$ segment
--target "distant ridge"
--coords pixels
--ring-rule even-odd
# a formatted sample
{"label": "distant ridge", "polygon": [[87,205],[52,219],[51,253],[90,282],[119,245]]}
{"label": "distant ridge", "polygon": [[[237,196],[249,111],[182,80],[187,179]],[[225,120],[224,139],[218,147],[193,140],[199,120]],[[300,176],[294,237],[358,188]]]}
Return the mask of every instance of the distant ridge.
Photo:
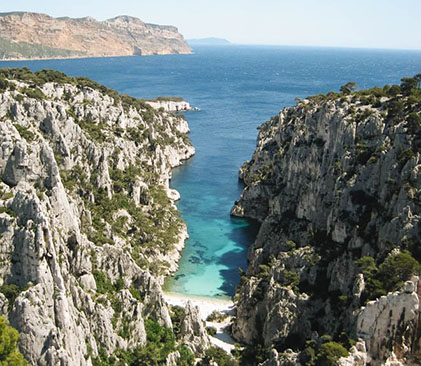
{"label": "distant ridge", "polygon": [[74,18],[65,17],[55,18],[45,14],[26,12],[8,12],[0,14],[0,59],[64,58],[69,57],[96,57],[142,55],[163,54],[183,54],[192,53],[190,48],[176,27],[148,24],[137,18],[125,15],[102,21],[98,21],[92,17]]}
{"label": "distant ridge", "polygon": [[190,46],[199,45],[231,45],[232,43],[226,39],[213,37],[207,37],[209,38],[189,39],[188,38],[187,42]]}

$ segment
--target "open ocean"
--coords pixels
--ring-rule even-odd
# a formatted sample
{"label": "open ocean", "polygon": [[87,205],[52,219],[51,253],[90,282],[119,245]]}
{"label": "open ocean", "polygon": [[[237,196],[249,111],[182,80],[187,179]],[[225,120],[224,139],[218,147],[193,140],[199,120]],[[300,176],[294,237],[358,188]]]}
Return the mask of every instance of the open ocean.
{"label": "open ocean", "polygon": [[238,267],[245,268],[247,263],[247,250],[256,235],[257,224],[244,220],[231,218],[229,213],[234,201],[239,198],[242,188],[237,177],[238,170],[244,161],[250,159],[254,149],[257,135],[256,127],[277,113],[283,106],[295,105],[294,99],[327,92],[331,90],[338,91],[340,86],[349,81],[354,81],[362,88],[398,83],[403,76],[412,76],[421,72],[421,51],[406,51],[260,46],[225,46],[221,47],[195,47],[193,55],[178,55],[34,61],[1,61],[0,67],[30,67],[33,71],[46,68],[59,70],[73,76],[86,76],[119,91],[136,97],[149,98],[160,96],[181,96],[201,110],[186,113],[191,130],[191,137],[197,154],[184,165],[174,170],[171,185],[181,193],[182,197],[178,205],[187,224],[190,237],[184,250],[179,269],[174,278],[166,282],[166,290],[187,295],[218,297],[232,296],[239,279]]}

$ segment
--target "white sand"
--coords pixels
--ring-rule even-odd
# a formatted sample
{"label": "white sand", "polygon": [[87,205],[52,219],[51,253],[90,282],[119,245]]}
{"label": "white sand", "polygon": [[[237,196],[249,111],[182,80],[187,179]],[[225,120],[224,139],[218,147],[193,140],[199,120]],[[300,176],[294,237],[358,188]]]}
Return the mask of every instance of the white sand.
{"label": "white sand", "polygon": [[234,303],[230,300],[193,296],[188,296],[179,294],[164,292],[164,298],[168,304],[185,307],[188,300],[194,305],[198,307],[201,318],[204,321],[214,311],[225,313],[229,315],[222,323],[206,322],[206,326],[211,326],[217,329],[215,336],[210,337],[211,342],[215,345],[223,349],[228,353],[234,349],[234,344],[235,342],[227,332],[223,329],[229,325],[232,315],[234,315]]}

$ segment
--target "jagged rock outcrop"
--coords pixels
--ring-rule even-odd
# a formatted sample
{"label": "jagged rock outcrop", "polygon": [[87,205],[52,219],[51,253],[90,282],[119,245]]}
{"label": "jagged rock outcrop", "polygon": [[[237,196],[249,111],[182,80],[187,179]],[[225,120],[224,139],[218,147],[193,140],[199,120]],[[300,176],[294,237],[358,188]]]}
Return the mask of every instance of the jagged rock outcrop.
{"label": "jagged rock outcrop", "polygon": [[[405,364],[412,364],[412,362],[406,359],[411,358],[411,350],[419,350],[419,342],[421,341],[419,337],[418,323],[420,315],[420,304],[419,281],[418,277],[414,277],[411,281],[406,282],[401,292],[390,293],[386,296],[382,296],[378,300],[370,302],[358,312],[357,319],[357,336],[366,341],[368,354],[373,358],[372,365],[380,364],[384,361],[399,356],[399,359],[406,361]],[[418,364],[419,360],[413,364]]]}
{"label": "jagged rock outcrop", "polygon": [[150,101],[146,101],[147,104],[158,110],[161,108],[165,111],[169,112],[173,112],[188,111],[192,109],[189,103],[183,100],[168,100],[160,98],[160,99]]}
{"label": "jagged rock outcrop", "polygon": [[[0,117],[0,177],[0,261],[0,311],[8,317],[10,324],[20,332],[20,350],[32,365],[91,365],[94,358],[130,351],[147,343],[145,319],[152,319],[163,327],[172,328],[170,315],[162,294],[163,276],[176,269],[180,251],[186,237],[186,229],[167,193],[172,168],[191,156],[195,152],[187,137],[188,127],[184,119],[167,113],[155,111],[140,100],[123,96],[84,78],[68,78],[63,74],[51,71],[32,73],[26,69],[1,70]],[[192,313],[192,321],[198,321]]]}
{"label": "jagged rock outcrop", "polygon": [[180,54],[191,53],[191,49],[178,31],[176,27],[143,23],[139,18],[127,16],[120,16],[103,21],[98,21],[90,17],[73,19],[68,17],[54,18],[44,14],[24,12],[0,13],[0,57],[4,59],[15,58],[44,58],[87,57],[122,56],[160,54]]}
{"label": "jagged rock outcrop", "polygon": [[185,308],[185,315],[181,323],[181,328],[180,333],[182,338],[186,343],[190,345],[195,354],[203,355],[205,350],[210,347],[210,341],[208,337],[204,324],[200,316],[198,307],[193,306],[193,304],[189,301],[188,301]]}
{"label": "jagged rock outcrop", "polygon": [[261,222],[261,227],[255,242],[248,252],[249,266],[242,278],[236,296],[237,318],[233,326],[233,334],[239,340],[250,344],[259,343],[282,352],[286,349],[304,350],[306,340],[320,345],[322,335],[330,335],[336,340],[343,339],[341,332],[352,338],[363,337],[372,365],[383,364],[392,353],[401,361],[420,355],[418,324],[419,310],[416,293],[405,289],[400,294],[390,294],[362,308],[366,301],[399,289],[400,282],[418,271],[421,230],[421,160],[420,153],[421,131],[420,104],[417,89],[403,89],[401,94],[386,87],[347,95],[332,93],[299,101],[297,106],[283,109],[277,116],[260,126],[256,149],[250,162],[246,162],[240,170],[240,177],[246,185],[241,196],[232,209],[232,215],[252,218]]}
{"label": "jagged rock outcrop", "polygon": [[359,340],[356,344],[356,345],[351,347],[349,356],[347,357],[343,357],[338,360],[338,366],[365,366],[367,362],[367,353],[366,349],[365,342],[361,340]]}

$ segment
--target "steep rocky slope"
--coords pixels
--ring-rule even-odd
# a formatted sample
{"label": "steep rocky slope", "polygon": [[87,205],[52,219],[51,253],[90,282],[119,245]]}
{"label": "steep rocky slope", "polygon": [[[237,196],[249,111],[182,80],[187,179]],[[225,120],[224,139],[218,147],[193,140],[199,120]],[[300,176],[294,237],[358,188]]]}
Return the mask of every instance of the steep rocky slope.
{"label": "steep rocky slope", "polygon": [[[236,294],[237,318],[232,331],[237,339],[249,344],[259,343],[273,353],[266,353],[267,365],[333,365],[341,355],[341,365],[381,365],[419,364],[420,346],[419,310],[421,286],[416,275],[420,272],[421,248],[421,90],[417,88],[417,78],[404,78],[402,85],[357,92],[331,93],[300,100],[295,107],[286,108],[260,127],[256,150],[251,161],[244,164],[239,174],[246,185],[240,199],[231,210],[233,215],[258,219],[262,224],[257,238],[249,253],[249,265]],[[362,339],[347,357],[347,350],[358,338]]]}
{"label": "steep rocky slope", "polygon": [[90,17],[74,19],[70,18],[54,18],[44,14],[22,12],[0,13],[0,57],[5,59],[12,58],[55,58],[80,56],[89,57],[120,56],[162,54],[184,54],[192,51],[176,28],[172,26],[163,26],[152,24],[146,24],[136,17],[122,16],[103,21],[97,21]]}
{"label": "steep rocky slope", "polygon": [[19,349],[32,365],[112,365],[118,358],[130,365],[134,358],[146,360],[156,358],[171,365],[181,358],[192,358],[192,350],[199,356],[208,345],[208,339],[193,308],[173,313],[165,304],[161,290],[164,275],[176,269],[179,254],[187,234],[173,202],[179,195],[168,187],[172,169],[195,152],[187,136],[189,129],[183,117],[155,110],[140,100],[119,94],[85,78],[70,78],[58,72],[43,71],[33,74],[27,69],[2,69],[0,73],[0,179],[0,311],[20,333]]}

